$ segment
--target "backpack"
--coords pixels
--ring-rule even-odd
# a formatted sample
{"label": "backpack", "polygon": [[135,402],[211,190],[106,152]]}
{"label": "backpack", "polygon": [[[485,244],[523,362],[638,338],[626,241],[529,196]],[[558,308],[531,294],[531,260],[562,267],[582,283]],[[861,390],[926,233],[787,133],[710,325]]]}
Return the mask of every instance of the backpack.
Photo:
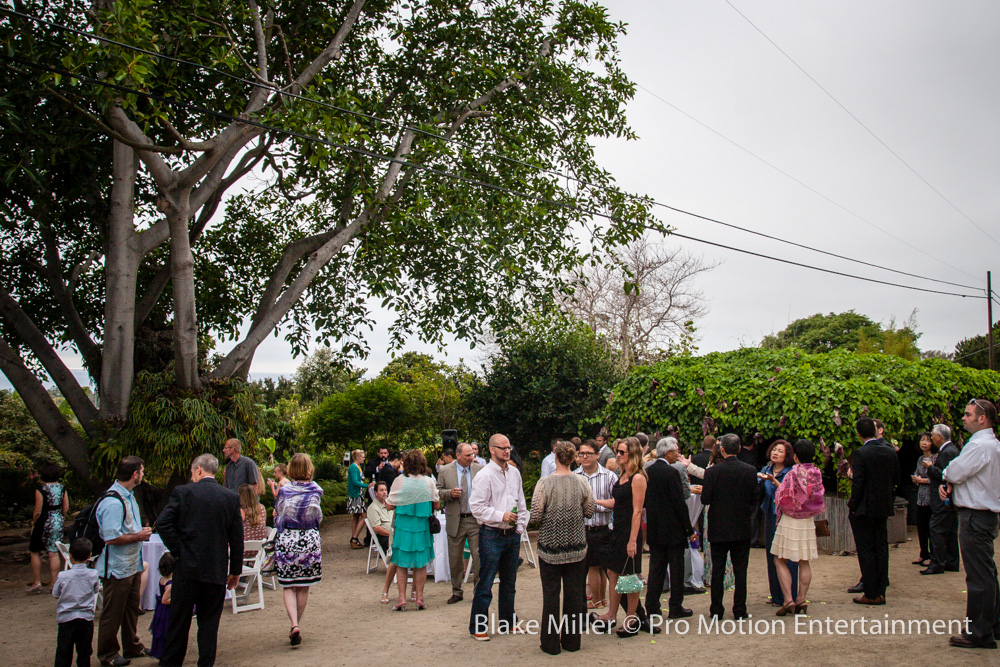
{"label": "backpack", "polygon": [[[99,505],[105,498],[114,497],[122,504],[123,514],[123,528],[127,512],[124,499],[118,493],[109,490],[94,502],[80,511],[75,520],[71,538],[75,539],[81,537],[87,538],[92,544],[92,557],[96,559],[104,550],[106,545],[100,534],[100,527],[96,512]],[[107,559],[104,567],[107,571]]]}

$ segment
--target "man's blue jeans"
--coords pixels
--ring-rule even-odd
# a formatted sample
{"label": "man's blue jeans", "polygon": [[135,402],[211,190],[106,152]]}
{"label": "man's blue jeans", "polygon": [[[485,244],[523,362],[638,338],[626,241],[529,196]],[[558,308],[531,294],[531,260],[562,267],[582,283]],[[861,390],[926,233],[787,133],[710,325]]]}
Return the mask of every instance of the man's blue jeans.
{"label": "man's blue jeans", "polygon": [[480,526],[479,539],[479,550],[480,562],[479,581],[475,589],[470,618],[470,634],[485,633],[489,632],[489,610],[493,595],[492,588],[496,574],[500,576],[497,627],[508,632],[513,630],[515,619],[514,607],[516,579],[521,537],[514,529],[506,536],[500,530],[485,526]]}

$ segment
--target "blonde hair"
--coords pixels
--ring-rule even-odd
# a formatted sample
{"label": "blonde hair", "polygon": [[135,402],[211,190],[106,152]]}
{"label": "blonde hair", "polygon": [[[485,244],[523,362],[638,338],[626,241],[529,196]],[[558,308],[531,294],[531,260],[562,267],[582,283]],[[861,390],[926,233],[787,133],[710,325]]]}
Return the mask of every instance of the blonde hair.
{"label": "blonde hair", "polygon": [[279,474],[286,479],[288,476],[288,470],[286,465],[282,463],[279,463],[274,466],[273,471],[274,474]]}
{"label": "blonde hair", "polygon": [[314,469],[313,463],[308,455],[304,453],[295,453],[292,457],[288,465],[288,479],[295,481],[310,481],[313,479]]}
{"label": "blonde hair", "polygon": [[356,463],[358,458],[361,457],[363,458],[365,453],[362,449],[356,449],[351,452],[351,461]]}
{"label": "blonde hair", "polygon": [[[643,448],[638,438],[634,437],[621,439],[616,442],[614,447],[617,455],[618,446],[622,443],[626,444],[628,453],[628,457],[624,467],[625,467],[624,473],[630,477],[634,475],[639,474],[646,478],[646,474],[643,464]],[[619,476],[622,476],[621,471],[619,471]]]}
{"label": "blonde hair", "polygon": [[240,504],[244,514],[244,519],[249,526],[256,527],[260,522],[260,511],[262,507],[259,500],[255,485],[243,484],[238,487],[238,492],[240,499]]}

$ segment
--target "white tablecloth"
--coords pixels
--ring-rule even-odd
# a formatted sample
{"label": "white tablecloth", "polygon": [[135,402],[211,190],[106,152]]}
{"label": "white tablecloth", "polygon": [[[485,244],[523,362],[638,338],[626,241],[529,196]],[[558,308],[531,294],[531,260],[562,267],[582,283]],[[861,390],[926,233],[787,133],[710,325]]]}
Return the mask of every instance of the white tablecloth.
{"label": "white tablecloth", "polygon": [[142,560],[148,567],[148,575],[145,589],[141,592],[141,608],[145,610],[154,610],[156,605],[156,597],[158,593],[160,576],[158,569],[160,558],[167,551],[159,535],[155,533],[151,535],[150,540],[142,544]]}
{"label": "white tablecloth", "polygon": [[448,553],[448,541],[446,529],[446,520],[444,512],[438,512],[437,516],[441,525],[441,531],[433,536],[435,559],[429,567],[433,568],[431,573],[435,582],[451,582],[451,577]]}

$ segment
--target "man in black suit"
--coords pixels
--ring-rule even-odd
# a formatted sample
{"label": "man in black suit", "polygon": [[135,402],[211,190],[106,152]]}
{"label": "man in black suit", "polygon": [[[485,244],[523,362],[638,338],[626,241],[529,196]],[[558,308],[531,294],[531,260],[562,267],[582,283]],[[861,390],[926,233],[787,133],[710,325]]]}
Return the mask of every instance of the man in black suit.
{"label": "man in black suit", "polygon": [[663,614],[660,602],[668,564],[670,573],[670,595],[668,605],[668,617],[672,619],[690,617],[694,612],[683,607],[684,591],[684,557],[689,538],[693,533],[687,506],[683,494],[680,473],[667,462],[664,457],[672,443],[670,438],[663,438],[657,443],[656,450],[658,458],[645,468],[647,475],[647,489],[644,504],[646,511],[646,541],[650,548],[649,575],[646,597],[646,610],[650,617]]}
{"label": "man in black suit", "polygon": [[218,627],[224,603],[226,588],[233,589],[237,584],[242,568],[244,542],[239,497],[236,493],[219,485],[214,478],[219,466],[217,458],[209,453],[196,457],[191,466],[192,483],[175,488],[165,508],[157,520],[157,527],[164,544],[176,559],[171,596],[171,614],[161,666],[179,667],[184,663],[193,608],[197,606],[199,667],[208,667],[215,664]]}
{"label": "man in black suit", "polygon": [[877,440],[875,420],[864,416],[855,422],[859,438],[865,443],[851,456],[851,496],[848,502],[849,516],[856,545],[864,594],[853,599],[854,603],[869,605],[884,605],[886,589],[888,585],[888,546],[887,519],[894,514],[894,491],[900,480],[898,458],[894,449]]}
{"label": "man in black suit", "polygon": [[711,599],[710,612],[712,616],[722,619],[724,612],[723,602],[725,573],[727,556],[731,558],[735,579],[733,614],[736,619],[746,618],[747,576],[751,535],[751,516],[758,501],[758,485],[755,467],[737,459],[741,446],[739,437],[734,434],[725,434],[719,440],[725,459],[706,470],[702,494],[702,503],[708,507],[708,538],[713,564],[711,576]]}
{"label": "man in black suit", "polygon": [[951,440],[951,428],[943,424],[936,424],[932,430],[932,441],[939,451],[935,462],[928,467],[927,474],[930,481],[931,515],[930,526],[931,557],[929,566],[920,574],[928,575],[960,571],[960,560],[958,538],[958,520],[956,508],[942,501],[939,494],[939,489],[943,482],[943,472],[959,454],[959,450]]}

